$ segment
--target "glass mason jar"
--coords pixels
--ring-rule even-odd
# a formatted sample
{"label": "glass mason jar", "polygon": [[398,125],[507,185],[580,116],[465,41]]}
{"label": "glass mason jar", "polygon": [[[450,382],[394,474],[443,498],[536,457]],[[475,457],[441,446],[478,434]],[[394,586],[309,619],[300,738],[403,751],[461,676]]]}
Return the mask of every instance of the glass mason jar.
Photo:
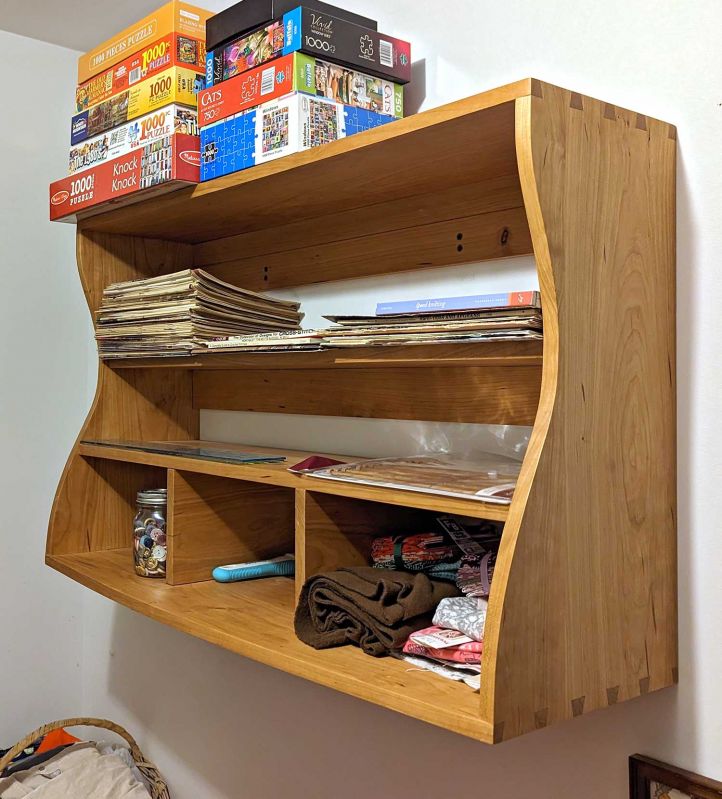
{"label": "glass mason jar", "polygon": [[134,522],[134,547],[133,551],[135,571],[141,577],[166,578],[166,523],[167,489],[153,489],[137,492],[137,512]]}

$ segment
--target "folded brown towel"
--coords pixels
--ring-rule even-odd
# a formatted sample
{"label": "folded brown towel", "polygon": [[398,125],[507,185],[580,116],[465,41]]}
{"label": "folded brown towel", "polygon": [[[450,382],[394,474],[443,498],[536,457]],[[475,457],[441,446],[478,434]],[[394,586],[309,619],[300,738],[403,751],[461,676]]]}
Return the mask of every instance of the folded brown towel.
{"label": "folded brown towel", "polygon": [[430,580],[425,574],[386,570],[369,567],[354,567],[321,574],[309,578],[302,589],[295,615],[295,632],[300,640],[316,649],[322,649],[348,644],[360,646],[367,654],[378,657],[402,648],[411,633],[430,625],[432,616],[441,599],[459,595],[459,591],[452,583]]}

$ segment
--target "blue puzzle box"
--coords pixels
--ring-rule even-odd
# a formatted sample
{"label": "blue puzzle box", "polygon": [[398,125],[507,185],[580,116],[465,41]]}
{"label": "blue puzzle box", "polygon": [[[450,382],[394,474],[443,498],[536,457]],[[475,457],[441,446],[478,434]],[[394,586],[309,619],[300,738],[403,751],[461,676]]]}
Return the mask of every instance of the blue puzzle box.
{"label": "blue puzzle box", "polygon": [[325,98],[294,92],[283,97],[258,106],[201,129],[201,182],[206,181],[254,166],[261,163],[344,138],[354,134],[396,121],[394,117],[338,103]]}

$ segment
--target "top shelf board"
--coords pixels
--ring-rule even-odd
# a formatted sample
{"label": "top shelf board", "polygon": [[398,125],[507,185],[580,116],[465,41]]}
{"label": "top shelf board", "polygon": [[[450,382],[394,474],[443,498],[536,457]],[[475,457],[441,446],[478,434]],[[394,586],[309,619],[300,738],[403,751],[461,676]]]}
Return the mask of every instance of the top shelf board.
{"label": "top shelf board", "polygon": [[418,195],[436,195],[448,188],[490,182],[490,206],[500,210],[520,206],[519,195],[498,178],[516,174],[515,129],[515,99],[540,91],[540,81],[526,79],[313,149],[308,150],[192,187],[86,218],[80,224],[82,230],[163,239],[196,244],[344,211],[349,211]]}

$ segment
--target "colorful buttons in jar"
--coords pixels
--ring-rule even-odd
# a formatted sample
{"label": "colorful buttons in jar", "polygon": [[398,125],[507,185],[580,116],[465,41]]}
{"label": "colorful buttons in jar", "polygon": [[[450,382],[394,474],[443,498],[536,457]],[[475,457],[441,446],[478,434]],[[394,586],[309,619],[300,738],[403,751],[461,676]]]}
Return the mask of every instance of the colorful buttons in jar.
{"label": "colorful buttons in jar", "polygon": [[137,493],[137,512],[134,522],[134,546],[133,551],[135,571],[140,577],[165,578],[166,574],[167,545],[166,530],[167,489],[148,489]]}

